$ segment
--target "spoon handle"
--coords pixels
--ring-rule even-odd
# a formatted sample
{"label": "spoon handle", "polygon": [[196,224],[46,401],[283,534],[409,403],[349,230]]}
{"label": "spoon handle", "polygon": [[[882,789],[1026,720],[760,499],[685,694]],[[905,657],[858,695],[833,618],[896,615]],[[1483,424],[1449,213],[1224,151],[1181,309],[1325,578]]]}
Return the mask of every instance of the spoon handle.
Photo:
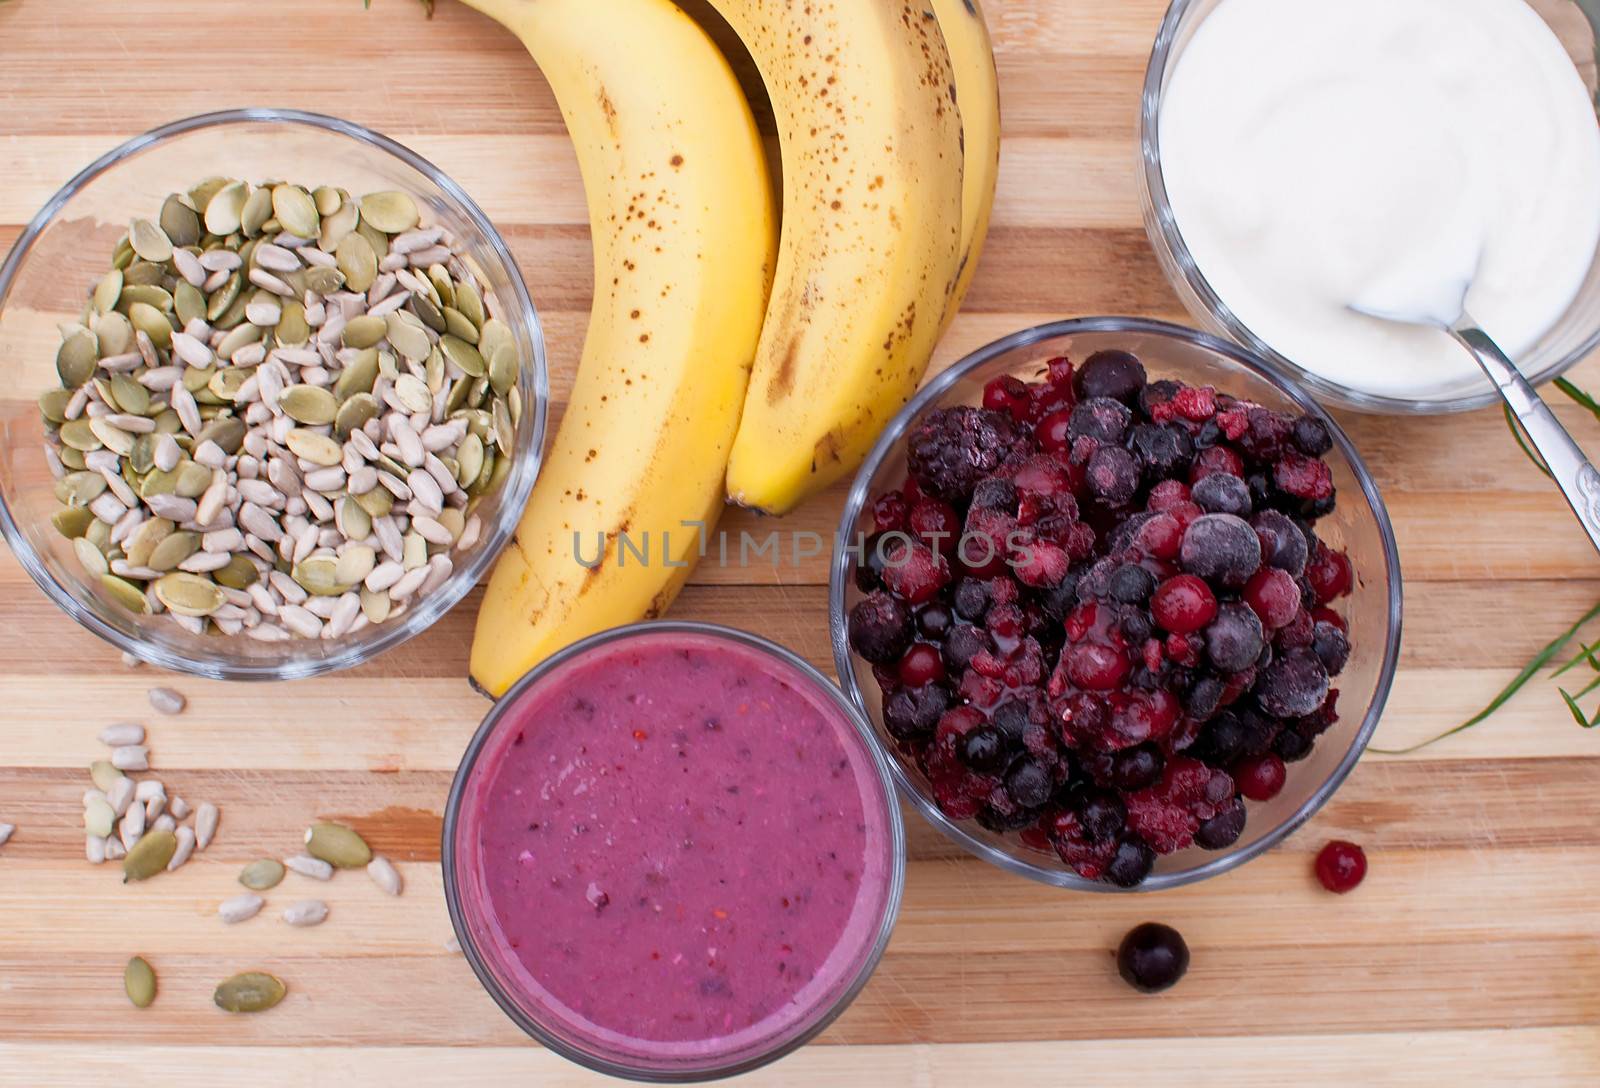
{"label": "spoon handle", "polygon": [[1480,366],[1491,379],[1549,469],[1556,483],[1596,548],[1600,551],[1600,474],[1551,410],[1512,361],[1469,315],[1464,314],[1450,327],[1451,334],[1474,354]]}

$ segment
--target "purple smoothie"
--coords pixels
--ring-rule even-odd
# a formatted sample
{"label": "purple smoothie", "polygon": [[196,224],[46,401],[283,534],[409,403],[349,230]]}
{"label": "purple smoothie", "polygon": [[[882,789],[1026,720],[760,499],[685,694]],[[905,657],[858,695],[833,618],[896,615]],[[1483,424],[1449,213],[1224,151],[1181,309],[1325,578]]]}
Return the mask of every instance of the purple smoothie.
{"label": "purple smoothie", "polygon": [[720,636],[671,630],[645,633],[594,646],[545,675],[507,706],[473,765],[462,795],[454,838],[462,914],[481,956],[516,1003],[545,1029],[581,1051],[627,1061],[695,1064],[743,1055],[792,1037],[828,1013],[872,955],[889,904],[896,867],[886,790],[870,751],[847,716],[812,677],[761,649]]}

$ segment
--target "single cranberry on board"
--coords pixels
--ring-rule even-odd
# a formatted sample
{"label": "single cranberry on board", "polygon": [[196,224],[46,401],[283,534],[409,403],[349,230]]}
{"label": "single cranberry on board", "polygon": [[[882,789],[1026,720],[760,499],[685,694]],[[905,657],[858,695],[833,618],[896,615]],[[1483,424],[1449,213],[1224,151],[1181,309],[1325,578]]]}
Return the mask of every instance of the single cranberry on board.
{"label": "single cranberry on board", "polygon": [[1251,803],[1273,798],[1337,717],[1332,681],[1351,658],[1350,637],[1338,603],[1355,585],[1350,560],[1316,529],[1338,498],[1324,456],[1334,445],[1321,419],[1276,411],[1210,387],[1148,377],[1140,358],[1128,351],[1102,351],[1075,366],[1062,358],[989,381],[980,403],[927,411],[907,432],[907,475],[877,508],[873,527],[901,519],[915,538],[961,527],[956,548],[920,539],[855,578],[866,593],[849,616],[849,643],[875,669],[886,730],[949,819],[969,820],[1028,849],[1048,850],[1086,878],[1131,887],[1147,879],[1160,856],[1191,847],[1226,850],[1244,837]]}
{"label": "single cranberry on board", "polygon": [[1120,975],[1131,986],[1145,993],[1159,992],[1176,984],[1186,973],[1190,963],[1190,951],[1181,934],[1171,927],[1160,923],[1143,923],[1126,934],[1117,951],[1117,962]]}
{"label": "single cranberry on board", "polygon": [[1318,854],[1315,863],[1315,872],[1320,882],[1328,891],[1342,895],[1352,890],[1361,883],[1367,873],[1367,861],[1364,851],[1359,845],[1343,840],[1332,840],[1326,844]]}

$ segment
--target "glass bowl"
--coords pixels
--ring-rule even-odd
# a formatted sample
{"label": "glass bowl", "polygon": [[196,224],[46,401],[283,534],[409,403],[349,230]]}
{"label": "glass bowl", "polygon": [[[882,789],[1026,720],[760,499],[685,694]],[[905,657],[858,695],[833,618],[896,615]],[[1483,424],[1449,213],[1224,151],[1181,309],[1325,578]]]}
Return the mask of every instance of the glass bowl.
{"label": "glass bowl", "polygon": [[871,500],[900,485],[906,476],[905,436],[927,412],[945,406],[980,403],[985,384],[1000,375],[1035,378],[1048,358],[1064,355],[1080,361],[1098,350],[1129,350],[1143,359],[1151,378],[1173,378],[1214,388],[1274,409],[1309,414],[1323,421],[1335,441],[1327,459],[1341,498],[1334,512],[1317,522],[1317,533],[1332,546],[1347,549],[1357,577],[1353,593],[1338,603],[1349,623],[1352,652],[1346,669],[1338,678],[1340,720],[1319,738],[1309,757],[1290,765],[1286,786],[1269,802],[1248,802],[1249,818],[1242,838],[1221,852],[1193,848],[1159,857],[1150,876],[1132,891],[1158,891],[1192,883],[1227,871],[1265,852],[1307,821],[1329,799],[1356,764],[1380,718],[1391,687],[1400,648],[1401,573],[1390,520],[1372,477],[1342,429],[1302,390],[1243,349],[1213,336],[1162,322],[1134,318],[1102,317],[1058,322],[1023,330],[975,351],[927,384],[887,427],[854,481],[838,531],[830,576],[830,636],[841,686],[871,722],[904,796],[937,829],[971,854],[1011,872],[1060,887],[1102,892],[1125,890],[1081,877],[1054,854],[1028,848],[1014,836],[1000,836],[972,822],[947,818],[932,798],[926,778],[883,726],[881,692],[870,665],[853,653],[847,639],[847,615],[862,595],[853,577],[861,543],[872,530]]}
{"label": "glass bowl", "polygon": [[[686,621],[649,621],[616,628],[585,638],[547,659],[523,676],[490,710],[464,753],[446,804],[442,843],[442,869],[447,906],[461,949],[486,990],[516,1024],[543,1045],[584,1066],[614,1076],[657,1082],[699,1081],[747,1072],[784,1056],[814,1037],[843,1012],[865,985],[882,956],[897,917],[906,872],[904,828],[887,760],[874,742],[872,728],[834,684],[796,654],[766,639],[727,627]],[[869,900],[865,878],[844,936],[825,962],[832,978],[812,980],[785,1005],[754,1025],[712,1042],[726,1044],[712,1050],[697,1041],[648,1045],[592,1023],[551,995],[510,947],[489,903],[476,812],[493,786],[498,758],[509,746],[522,743],[518,704],[595,652],[655,640],[668,640],[679,649],[687,642],[721,642],[771,659],[773,672],[792,688],[805,688],[849,725],[840,735],[851,756],[867,817],[867,853],[863,870],[881,873],[880,894]]]}
{"label": "glass bowl", "polygon": [[[73,619],[121,649],[162,667],[214,678],[242,680],[300,678],[352,666],[396,645],[434,623],[468,592],[510,538],[539,470],[549,395],[543,333],[528,291],[505,242],[471,198],[439,169],[407,148],[365,128],[330,117],[290,111],[247,109],[192,117],[136,137],[93,162],[56,193],[29,224],[0,268],[0,359],[6,375],[0,406],[0,528],[21,563],[43,591]],[[448,580],[395,619],[337,639],[260,642],[250,638],[192,634],[162,615],[137,616],[114,603],[84,573],[69,542],[50,523],[57,509],[37,397],[58,383],[54,370],[58,322],[77,320],[89,290],[109,266],[113,249],[132,216],[152,216],[167,195],[220,172],[258,181],[280,178],[342,187],[353,193],[395,189],[410,193],[424,210],[424,219],[453,231],[486,291],[486,301],[513,330],[522,360],[519,385],[524,410],[516,430],[514,466],[500,488],[475,507],[483,526],[478,543],[467,552],[453,552],[454,570]]]}
{"label": "glass bowl", "polygon": [[[1338,383],[1304,369],[1276,351],[1234,315],[1209,284],[1184,241],[1168,198],[1161,157],[1160,127],[1163,99],[1170,77],[1199,24],[1225,0],[1173,0],[1160,27],[1146,73],[1141,106],[1141,147],[1140,196],[1145,228],[1162,269],[1190,314],[1204,328],[1241,344],[1281,372],[1291,375],[1320,400],[1362,411],[1393,414],[1433,414],[1471,410],[1499,403],[1498,395],[1485,377],[1480,385],[1455,394],[1424,398],[1376,395]],[[1558,377],[1600,346],[1600,257],[1599,253],[1579,293],[1563,317],[1532,348],[1518,355],[1518,365],[1531,382],[1538,384]],[[1597,88],[1595,59],[1600,38],[1600,10],[1592,14],[1584,4],[1565,0],[1544,0],[1530,5],[1559,34],[1593,98]]]}

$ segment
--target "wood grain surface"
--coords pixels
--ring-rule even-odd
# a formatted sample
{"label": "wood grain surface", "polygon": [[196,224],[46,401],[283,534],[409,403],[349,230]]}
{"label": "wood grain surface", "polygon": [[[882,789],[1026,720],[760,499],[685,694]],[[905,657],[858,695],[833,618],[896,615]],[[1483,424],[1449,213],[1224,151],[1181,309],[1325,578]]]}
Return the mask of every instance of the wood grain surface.
{"label": "wood grain surface", "polygon": [[[54,610],[7,553],[0,564],[0,818],[19,829],[0,853],[0,1084],[593,1084],[597,1079],[532,1045],[497,1009],[451,950],[437,861],[441,805],[461,749],[486,707],[463,680],[476,593],[422,638],[339,678],[249,688],[177,678],[191,705],[182,717],[152,720],[143,696],[156,674],[123,669],[116,653]],[[1481,728],[1408,758],[1369,755],[1326,809],[1281,848],[1229,876],[1180,891],[1136,898],[1065,894],[1000,873],[960,854],[908,812],[911,858],[902,920],[872,984],[818,1043],[748,1080],[761,1085],[1010,1085],[1593,1084],[1600,1080],[1600,789],[1600,734],[1578,730],[1543,680]],[[0,7],[0,247],[87,160],[144,129],[188,114],[252,104],[338,113],[410,144],[464,184],[508,236],[547,324],[558,412],[576,367],[590,294],[588,231],[575,161],[545,84],[517,41],[450,0],[429,23],[412,0],[272,0],[11,0]],[[1137,94],[1162,0],[989,0],[1004,97],[1003,171],[992,234],[968,303],[938,351],[936,367],[1020,326],[1060,317],[1121,312],[1184,319],[1144,240],[1135,194]],[[1408,589],[1403,667],[1376,744],[1399,748],[1453,725],[1485,702],[1537,648],[1600,597],[1600,566],[1557,497],[1511,446],[1497,411],[1437,420],[1347,419],[1393,513]],[[151,724],[154,762],[172,792],[221,804],[223,826],[212,849],[175,875],[133,887],[83,862],[79,800],[103,724],[130,716]],[[316,816],[347,819],[401,866],[408,891],[391,901],[358,875],[325,886],[334,914],[318,929],[291,931],[272,919],[224,930],[213,915],[244,861],[290,851]],[[785,642],[830,672],[823,559],[748,568],[701,568],[673,614],[735,623]],[[1141,997],[1116,979],[1111,951],[1128,926],[1152,918],[1179,926],[1194,950],[1191,974],[1167,995]],[[269,1017],[225,1017],[208,1000],[218,979],[252,966],[289,978],[292,996]],[[1335,835],[1366,844],[1372,872],[1357,893],[1335,899],[1314,884],[1311,855]],[[149,1011],[134,1011],[120,993],[122,963],[137,951],[158,967],[162,996]],[[829,531],[843,501],[840,490],[809,503],[785,526]],[[1563,407],[1564,418],[1595,441],[1593,422]],[[772,527],[736,512],[728,529]],[[1600,385],[1592,361],[1576,377]]]}

